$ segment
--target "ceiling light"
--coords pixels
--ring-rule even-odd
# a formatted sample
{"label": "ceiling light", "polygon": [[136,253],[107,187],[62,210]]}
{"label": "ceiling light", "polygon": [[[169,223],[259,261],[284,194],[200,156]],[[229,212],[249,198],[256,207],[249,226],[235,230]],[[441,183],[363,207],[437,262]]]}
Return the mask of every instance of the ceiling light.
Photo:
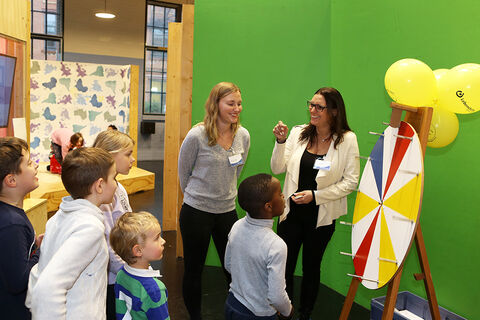
{"label": "ceiling light", "polygon": [[103,12],[99,12],[95,13],[95,16],[99,18],[110,19],[117,17],[115,15],[115,14],[107,12],[106,5],[106,0],[104,1],[105,7],[104,5],[104,10]]}
{"label": "ceiling light", "polygon": [[111,13],[101,12],[97,12],[99,13],[95,13],[95,16],[99,18],[110,19],[115,18],[115,15]]}

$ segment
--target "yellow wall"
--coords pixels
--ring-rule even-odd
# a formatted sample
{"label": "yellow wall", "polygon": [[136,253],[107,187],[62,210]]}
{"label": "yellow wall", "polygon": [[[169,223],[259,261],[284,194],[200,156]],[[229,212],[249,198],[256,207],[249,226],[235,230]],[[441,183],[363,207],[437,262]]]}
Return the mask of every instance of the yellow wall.
{"label": "yellow wall", "polygon": [[[30,118],[30,35],[30,0],[0,0],[0,34],[25,42],[23,77],[23,112],[21,113],[25,119],[26,123],[26,127],[29,128]],[[27,142],[29,142],[30,134],[29,130],[27,129]]]}
{"label": "yellow wall", "polygon": [[0,33],[7,36],[21,40],[29,42],[30,34],[30,25],[29,21],[30,17],[30,0],[0,0]]}

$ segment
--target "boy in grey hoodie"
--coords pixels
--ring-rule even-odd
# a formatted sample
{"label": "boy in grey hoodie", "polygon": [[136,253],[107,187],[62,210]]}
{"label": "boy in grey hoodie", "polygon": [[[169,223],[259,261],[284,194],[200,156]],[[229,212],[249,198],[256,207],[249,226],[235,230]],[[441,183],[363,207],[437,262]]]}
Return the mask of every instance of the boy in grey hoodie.
{"label": "boy in grey hoodie", "polygon": [[108,249],[104,233],[103,215],[99,205],[111,202],[117,186],[115,179],[116,173],[115,163],[110,154],[102,149],[94,148],[81,148],[68,153],[63,162],[62,169],[62,182],[71,196],[64,197],[56,214],[47,222],[45,235],[42,245],[42,254],[38,264],[31,270],[26,304],[32,312],[32,319],[106,319],[105,306],[107,279]]}
{"label": "boy in grey hoodie", "polygon": [[285,207],[285,203],[279,180],[267,174],[258,174],[247,178],[240,184],[238,192],[238,200],[240,205],[247,213],[246,217],[239,220],[234,224],[229,234],[225,257],[225,267],[232,275],[230,290],[225,306],[225,320],[276,319],[290,319],[293,314],[293,307],[286,292],[285,275],[285,269],[287,253],[287,247],[284,241],[272,230],[273,218],[282,214]]}

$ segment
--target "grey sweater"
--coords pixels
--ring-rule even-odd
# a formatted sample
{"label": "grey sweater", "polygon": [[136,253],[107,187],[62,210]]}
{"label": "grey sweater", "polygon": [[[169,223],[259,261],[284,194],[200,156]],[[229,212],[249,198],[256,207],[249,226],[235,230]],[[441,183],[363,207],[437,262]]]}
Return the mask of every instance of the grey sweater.
{"label": "grey sweater", "polygon": [[285,289],[285,269],[287,254],[287,247],[285,243],[272,229],[273,219],[255,219],[248,215],[237,221],[233,226],[230,232],[225,255],[225,268],[231,273],[232,279],[230,290],[239,301],[257,316],[273,316],[277,311],[286,317],[290,314],[292,306]]}
{"label": "grey sweater", "polygon": [[[237,181],[247,157],[250,145],[250,136],[247,130],[240,126],[234,138],[232,146],[229,150],[223,149],[220,145],[208,146],[208,139],[203,125],[198,125],[190,130],[182,144],[179,155],[178,164],[178,171],[181,190],[184,194],[184,202],[196,209],[212,213],[224,213],[235,209],[235,200],[237,193]],[[241,153],[243,164],[235,166],[230,166],[229,157]]]}

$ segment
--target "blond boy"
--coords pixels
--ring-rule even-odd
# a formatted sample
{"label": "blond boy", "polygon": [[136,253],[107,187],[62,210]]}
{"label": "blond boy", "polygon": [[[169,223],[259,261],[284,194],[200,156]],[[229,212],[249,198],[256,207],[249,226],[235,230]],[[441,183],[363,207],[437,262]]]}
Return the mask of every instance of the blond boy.
{"label": "blond boy", "polygon": [[157,219],[151,214],[147,212],[130,212],[120,216],[110,234],[110,242],[113,249],[126,263],[117,274],[115,288],[117,319],[154,319],[159,320],[170,319],[168,311],[167,298],[167,290],[163,282],[156,278],[161,276],[158,270],[152,270],[149,262],[162,259],[165,241],[161,236],[161,229]]}

